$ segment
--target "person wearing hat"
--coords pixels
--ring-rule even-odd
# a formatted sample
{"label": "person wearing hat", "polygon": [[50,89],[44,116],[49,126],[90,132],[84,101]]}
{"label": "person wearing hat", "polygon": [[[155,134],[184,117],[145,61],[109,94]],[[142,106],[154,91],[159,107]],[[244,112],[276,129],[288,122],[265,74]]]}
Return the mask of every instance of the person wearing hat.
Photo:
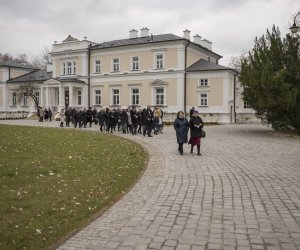
{"label": "person wearing hat", "polygon": [[178,145],[179,145],[178,150],[181,156],[182,154],[183,156],[183,144],[188,142],[188,137],[189,123],[187,119],[184,115],[184,111],[180,111],[177,113],[177,117],[174,122],[174,128],[176,132],[176,136]]}
{"label": "person wearing hat", "polygon": [[200,155],[201,155],[200,151],[201,139],[200,137],[202,132],[203,126],[204,125],[203,121],[199,115],[198,111],[195,110],[189,122],[190,129],[190,139],[188,144],[191,144],[191,153],[193,153],[193,149],[196,144],[197,146],[197,154]]}

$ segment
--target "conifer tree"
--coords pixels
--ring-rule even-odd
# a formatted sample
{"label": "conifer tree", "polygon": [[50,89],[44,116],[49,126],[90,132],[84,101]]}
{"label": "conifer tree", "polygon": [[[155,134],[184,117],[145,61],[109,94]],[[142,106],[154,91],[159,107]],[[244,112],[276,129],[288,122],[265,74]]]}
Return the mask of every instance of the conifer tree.
{"label": "conifer tree", "polygon": [[288,129],[296,129],[300,134],[300,48],[299,35],[295,36],[288,34],[282,39],[279,29],[273,26],[272,31],[267,30],[267,34],[260,38],[256,38],[254,48],[250,51],[248,56],[242,62],[240,79],[244,88],[243,97],[246,102],[250,104],[265,125],[270,123],[275,130]]}

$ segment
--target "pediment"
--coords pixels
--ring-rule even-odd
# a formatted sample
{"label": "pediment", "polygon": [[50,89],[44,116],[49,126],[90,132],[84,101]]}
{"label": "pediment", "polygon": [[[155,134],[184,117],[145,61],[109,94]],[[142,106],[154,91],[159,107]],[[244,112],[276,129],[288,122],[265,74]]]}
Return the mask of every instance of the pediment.
{"label": "pediment", "polygon": [[61,83],[61,82],[56,79],[52,78],[48,80],[43,83],[43,85],[57,85]]}
{"label": "pediment", "polygon": [[152,85],[153,87],[153,85],[157,86],[168,85],[168,83],[159,79],[157,79],[155,80],[151,82],[150,81],[150,85]]}

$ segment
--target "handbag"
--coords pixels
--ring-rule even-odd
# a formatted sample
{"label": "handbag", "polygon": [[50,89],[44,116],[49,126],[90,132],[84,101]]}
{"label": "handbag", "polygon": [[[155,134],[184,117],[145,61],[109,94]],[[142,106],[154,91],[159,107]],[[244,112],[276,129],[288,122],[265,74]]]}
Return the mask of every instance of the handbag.
{"label": "handbag", "polygon": [[202,129],[201,131],[200,138],[205,138],[206,136],[206,132]]}

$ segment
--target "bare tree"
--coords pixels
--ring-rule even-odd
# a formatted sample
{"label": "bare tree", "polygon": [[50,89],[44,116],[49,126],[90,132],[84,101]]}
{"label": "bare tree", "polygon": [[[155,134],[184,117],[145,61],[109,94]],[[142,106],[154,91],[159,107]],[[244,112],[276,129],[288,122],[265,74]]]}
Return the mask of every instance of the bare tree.
{"label": "bare tree", "polygon": [[42,63],[45,65],[52,63],[51,54],[50,56],[50,51],[49,47],[45,46],[41,53],[41,57],[40,55]]}
{"label": "bare tree", "polygon": [[32,98],[35,104],[35,106],[38,113],[39,109],[39,98],[36,93],[39,92],[39,88],[40,89],[37,84],[28,82],[29,83],[24,83],[20,84],[19,100],[20,102],[23,98],[30,97]]}
{"label": "bare tree", "polygon": [[233,56],[230,58],[230,62],[228,63],[228,67],[230,67],[238,71],[242,70],[241,69],[241,66],[243,61],[246,57],[246,55],[247,54],[243,53],[239,56]]}

